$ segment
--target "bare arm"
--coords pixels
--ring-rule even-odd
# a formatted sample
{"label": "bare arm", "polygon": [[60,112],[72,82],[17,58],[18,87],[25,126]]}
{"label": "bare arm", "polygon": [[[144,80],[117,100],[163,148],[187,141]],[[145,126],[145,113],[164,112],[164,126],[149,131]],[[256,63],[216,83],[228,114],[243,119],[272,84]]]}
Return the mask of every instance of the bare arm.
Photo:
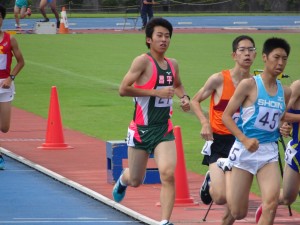
{"label": "bare arm", "polygon": [[200,134],[204,140],[213,140],[212,130],[210,125],[209,120],[205,114],[204,111],[201,106],[201,103],[208,98],[215,92],[216,92],[217,88],[223,85],[223,77],[219,74],[221,73],[216,73],[209,77],[209,78],[204,85],[194,96],[191,101],[191,105],[194,112],[201,124],[202,128]]}
{"label": "bare arm", "polygon": [[[287,104],[287,110],[292,109],[300,109],[300,80],[296,80],[298,81],[293,82],[289,89],[287,89],[286,87],[285,92],[287,96],[286,99],[289,98],[289,100]],[[281,119],[284,120],[286,122],[292,123],[293,122],[300,122],[300,115],[286,112],[283,118]]]}
{"label": "bare arm", "polygon": [[[11,75],[15,75],[16,76],[21,70],[24,66],[25,64],[23,56],[20,49],[19,50],[18,44],[16,40],[12,35],[11,38],[11,44],[13,55],[15,56],[17,63],[13,69],[11,71]],[[9,77],[3,81],[1,85],[5,88],[9,88],[11,85],[12,81],[13,80]]]}
{"label": "bare arm", "polygon": [[16,59],[17,63],[13,69],[12,68],[11,74],[16,76],[21,70],[24,67],[25,63],[22,53],[15,38],[12,35],[11,40],[12,51]]}
{"label": "bare arm", "polygon": [[151,69],[151,64],[150,62],[145,55],[141,55],[141,56],[136,57],[133,61],[129,70],[127,73],[124,77],[121,83],[119,88],[119,92],[120,96],[140,97],[143,96],[156,96],[162,98],[172,98],[174,94],[174,88],[172,87],[168,87],[160,89],[146,89],[136,88],[133,86],[134,82],[138,81],[145,82],[149,80],[147,79],[150,79],[149,73],[152,74]]}
{"label": "bare arm", "polygon": [[181,81],[179,71],[179,67],[177,61],[174,59],[170,59],[175,70],[176,75],[174,81],[174,85],[173,85],[175,90],[175,94],[180,98],[180,105],[183,110],[184,111],[186,112],[190,110],[190,99],[189,99],[187,94]]}
{"label": "bare arm", "polygon": [[232,117],[239,107],[243,105],[247,101],[249,105],[250,100],[249,102],[249,97],[250,93],[255,91],[256,87],[255,82],[254,80],[250,78],[251,79],[246,79],[240,82],[240,83],[236,89],[225,110],[222,117],[222,120],[225,126],[230,130],[232,134],[242,142],[246,149],[252,152],[256,151],[258,147],[259,141],[255,138],[249,138],[243,134],[244,133],[240,130],[235,122]]}

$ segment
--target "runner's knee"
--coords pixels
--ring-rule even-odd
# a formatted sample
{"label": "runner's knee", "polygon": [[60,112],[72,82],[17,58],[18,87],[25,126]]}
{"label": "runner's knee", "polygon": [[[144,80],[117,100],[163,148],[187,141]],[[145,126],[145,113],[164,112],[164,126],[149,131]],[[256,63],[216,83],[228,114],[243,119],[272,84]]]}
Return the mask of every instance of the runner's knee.
{"label": "runner's knee", "polygon": [[236,220],[240,220],[246,217],[247,216],[247,212],[248,208],[245,210],[241,208],[237,209],[232,209],[231,212],[232,217]]}
{"label": "runner's knee", "polygon": [[1,132],[6,133],[9,131],[9,127],[1,127]]}
{"label": "runner's knee", "polygon": [[131,179],[130,180],[130,186],[133,187],[138,187],[143,183],[143,179],[135,178]]}
{"label": "runner's knee", "polygon": [[164,171],[160,171],[160,176],[161,182],[171,182],[171,183],[175,182],[174,173],[174,171],[172,170],[162,170]]}

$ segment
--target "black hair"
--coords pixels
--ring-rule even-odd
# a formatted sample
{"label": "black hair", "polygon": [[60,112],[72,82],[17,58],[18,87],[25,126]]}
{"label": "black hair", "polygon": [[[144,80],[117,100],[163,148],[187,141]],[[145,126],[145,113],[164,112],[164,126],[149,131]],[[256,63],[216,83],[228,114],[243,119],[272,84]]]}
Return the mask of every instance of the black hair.
{"label": "black hair", "polygon": [[[168,29],[170,35],[170,39],[172,37],[173,27],[171,23],[167,20],[159,17],[160,18],[152,18],[147,24],[145,30],[146,38],[152,38],[153,33],[156,26],[161,26],[167,29]],[[146,42],[146,44],[148,48],[150,48],[150,44]]]}
{"label": "black hair", "polygon": [[254,48],[255,47],[255,43],[253,39],[254,38],[252,38],[249,36],[245,35],[242,35],[237,37],[233,40],[232,45],[232,51],[235,52],[236,52],[236,51],[238,47],[239,42],[243,40],[250,40],[248,41],[252,42]]}
{"label": "black hair", "polygon": [[285,39],[274,37],[268,39],[264,42],[263,49],[262,53],[267,55],[268,56],[273,50],[277,48],[281,48],[284,49],[288,57],[290,53],[290,46],[288,42]]}
{"label": "black hair", "polygon": [[2,19],[5,19],[6,15],[6,9],[1,3],[0,6],[0,11]]}

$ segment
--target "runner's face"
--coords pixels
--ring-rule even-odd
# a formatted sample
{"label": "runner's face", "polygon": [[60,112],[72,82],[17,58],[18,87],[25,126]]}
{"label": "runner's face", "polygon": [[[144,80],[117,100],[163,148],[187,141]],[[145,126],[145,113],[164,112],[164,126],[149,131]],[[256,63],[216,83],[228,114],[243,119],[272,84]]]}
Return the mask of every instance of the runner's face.
{"label": "runner's face", "polygon": [[265,67],[267,71],[271,74],[275,76],[277,76],[283,72],[287,63],[288,56],[284,49],[280,48],[275,48],[268,56],[265,54],[263,54],[263,59],[265,63]]}
{"label": "runner's face", "polygon": [[170,35],[169,30],[161,26],[156,26],[152,35],[152,38],[147,38],[147,42],[150,44],[150,48],[155,51],[164,53],[168,49],[170,42]]}
{"label": "runner's face", "polygon": [[256,56],[256,50],[253,44],[250,40],[243,40],[239,42],[236,52],[233,53],[233,57],[237,64],[244,68],[250,68],[253,63]]}

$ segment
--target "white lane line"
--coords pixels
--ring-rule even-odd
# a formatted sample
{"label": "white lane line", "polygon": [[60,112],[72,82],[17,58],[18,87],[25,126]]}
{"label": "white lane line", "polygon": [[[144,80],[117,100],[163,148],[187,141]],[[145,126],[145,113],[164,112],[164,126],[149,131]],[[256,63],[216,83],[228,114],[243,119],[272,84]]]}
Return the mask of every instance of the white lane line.
{"label": "white lane line", "polygon": [[32,142],[37,141],[45,141],[44,137],[43,139],[40,139],[36,138],[38,139],[29,138],[31,139],[27,138],[28,139],[24,138],[8,138],[6,139],[0,139],[0,142],[5,142],[3,141],[8,142],[22,142],[20,141],[25,142],[27,142],[34,141]]}
{"label": "white lane line", "polygon": [[236,21],[234,22],[233,23],[233,24],[242,25],[248,24],[248,22],[246,21]]}
{"label": "white lane line", "polygon": [[101,218],[103,217],[98,218],[82,217],[79,217],[75,218],[12,218],[15,220],[103,220],[108,218]]}
{"label": "white lane line", "polygon": [[137,221],[105,221],[97,220],[89,221],[85,221],[79,220],[81,221],[69,220],[71,221],[65,220],[60,221],[58,220],[54,220],[56,221],[50,220],[45,221],[35,220],[26,220],[24,221],[0,221],[0,224],[29,224],[27,223],[34,224],[43,224],[41,223],[53,224],[68,223],[72,224],[81,223],[79,224],[86,223],[103,223],[108,224],[106,223],[117,224],[124,224],[124,223],[128,224],[141,223]]}
{"label": "white lane line", "polygon": [[84,78],[85,80],[89,80],[94,82],[103,84],[108,85],[115,87],[119,87],[119,84],[101,79],[93,78],[89,76],[85,76],[81,74],[64,69],[57,67],[52,66],[44,64],[31,61],[27,60],[26,59],[26,63],[30,64],[43,68],[47,68],[51,70],[56,71],[62,74],[71,76],[80,78],[80,79]]}
{"label": "white lane line", "polygon": [[[76,77],[82,79],[89,80],[95,83],[98,83],[107,85],[118,88],[120,84],[108,81],[102,79],[94,78],[89,76],[85,76],[81,74],[57,67],[52,66],[27,60],[26,59],[26,63],[30,64],[43,68],[47,68],[51,70],[59,72],[59,73],[73,77]],[[175,97],[174,102],[180,102],[180,101],[177,97],[176,99]]]}
{"label": "white lane line", "polygon": [[127,26],[131,25],[131,23],[126,23],[128,22],[124,23],[116,23],[116,26],[122,26],[126,25]]}
{"label": "white lane line", "polygon": [[192,25],[192,22],[178,22],[178,25]]}

